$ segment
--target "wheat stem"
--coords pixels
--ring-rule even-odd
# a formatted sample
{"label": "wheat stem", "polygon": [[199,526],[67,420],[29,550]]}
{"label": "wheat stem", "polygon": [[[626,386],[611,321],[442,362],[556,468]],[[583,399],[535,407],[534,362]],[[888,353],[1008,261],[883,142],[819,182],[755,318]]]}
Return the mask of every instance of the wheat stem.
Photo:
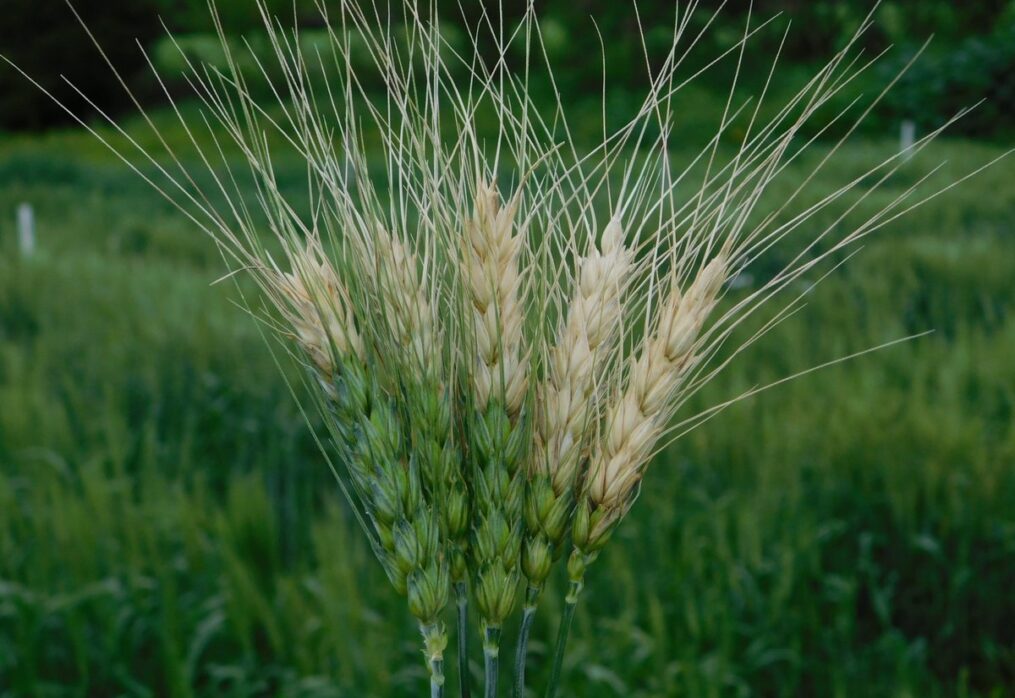
{"label": "wheat stem", "polygon": [[463,580],[454,583],[457,607],[457,618],[458,666],[461,698],[471,698],[470,681],[468,665],[468,597],[466,584]]}
{"label": "wheat stem", "polygon": [[577,603],[583,584],[582,580],[576,580],[572,579],[569,590],[565,600],[564,610],[562,615],[546,694],[546,698],[555,698],[559,685],[564,655]]}
{"label": "wheat stem", "polygon": [[517,647],[515,666],[514,698],[524,698],[525,690],[525,669],[528,643],[531,627],[537,607],[538,600],[541,590],[530,585],[527,590]]}
{"label": "wheat stem", "polygon": [[484,636],[485,682],[485,698],[496,698],[499,669],[499,650],[501,630],[500,626],[486,626]]}
{"label": "wheat stem", "polygon": [[435,660],[430,663],[431,680],[430,678],[430,689],[431,698],[443,698],[444,694],[444,687],[443,664],[443,660]]}
{"label": "wheat stem", "polygon": [[427,658],[430,677],[430,688],[431,698],[443,698],[444,692],[443,687],[445,682],[443,653],[446,642],[446,634],[441,623],[421,623],[420,627],[424,640],[424,651]]}

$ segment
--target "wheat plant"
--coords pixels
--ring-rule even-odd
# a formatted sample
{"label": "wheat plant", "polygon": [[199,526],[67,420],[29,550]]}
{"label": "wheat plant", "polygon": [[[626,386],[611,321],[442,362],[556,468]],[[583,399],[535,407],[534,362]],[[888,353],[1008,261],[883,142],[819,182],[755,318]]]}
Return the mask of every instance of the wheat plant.
{"label": "wheat plant", "polygon": [[[869,21],[786,104],[762,110],[779,58],[773,55],[767,84],[753,100],[737,101],[737,76],[751,37],[767,23],[749,24],[731,48],[701,65],[689,59],[710,24],[692,24],[697,2],[676,4],[670,48],[661,61],[645,60],[650,87],[629,121],[590,146],[574,136],[565,99],[555,87],[549,106],[533,98],[529,82],[536,71],[555,86],[533,2],[518,25],[509,27],[494,9],[459,43],[442,34],[436,4],[403,2],[394,10],[342,0],[337,17],[320,8],[331,42],[311,53],[261,5],[274,65],[244,69],[216,15],[226,67],[191,64],[188,79],[203,108],[199,119],[176,110],[188,142],[170,145],[150,119],[155,145],[139,143],[109,118],[112,134],[83,124],[215,241],[231,269],[251,275],[261,290],[245,304],[304,368],[309,405],[323,417],[322,451],[386,574],[419,625],[432,696],[444,695],[448,602],[455,600],[459,691],[470,696],[469,611],[473,605],[481,623],[485,697],[498,696],[502,629],[519,619],[512,694],[526,695],[527,642],[542,594],[555,568],[566,570],[568,587],[545,695],[558,691],[570,626],[588,571],[636,500],[654,455],[700,423],[765,385],[688,415],[688,399],[768,330],[793,315],[813,280],[848,256],[860,240],[951,185],[926,192],[924,179],[909,184],[859,224],[849,215],[939,133],[799,206],[811,180],[844,144],[881,95],[863,102],[834,100],[872,62],[857,47]],[[670,152],[679,135],[680,91],[721,64],[735,66],[725,108],[712,136],[689,161],[677,163]],[[305,164],[305,187],[298,195],[278,184],[272,153],[294,150]],[[821,136],[832,142],[804,179],[786,183],[781,176]],[[730,282],[768,258],[784,262],[747,291],[730,292]],[[352,69],[354,46],[365,46],[373,63],[368,75]],[[250,79],[268,80],[271,98],[256,97]],[[226,152],[239,152],[248,168],[230,168]],[[784,188],[778,201],[764,198],[777,181]],[[380,97],[366,86],[371,79],[383,85]]]}

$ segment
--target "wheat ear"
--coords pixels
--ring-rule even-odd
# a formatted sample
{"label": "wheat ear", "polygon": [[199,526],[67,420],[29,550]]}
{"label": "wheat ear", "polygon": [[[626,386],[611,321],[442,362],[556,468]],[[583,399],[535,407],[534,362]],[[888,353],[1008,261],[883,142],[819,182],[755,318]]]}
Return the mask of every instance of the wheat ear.
{"label": "wheat ear", "polygon": [[[416,517],[426,522],[426,527],[415,526],[416,539],[409,538],[409,549],[396,548],[396,554],[407,574],[407,589],[410,610],[420,623],[433,691],[443,690],[443,654],[447,644],[447,633],[441,615],[448,599],[451,584],[465,576],[464,548],[468,529],[468,498],[461,468],[461,457],[453,431],[452,401],[444,381],[443,347],[436,330],[431,295],[436,292],[434,279],[421,272],[419,256],[401,238],[378,221],[373,227],[373,237],[367,239],[373,249],[381,312],[386,319],[387,334],[380,343],[397,369],[405,407],[404,416],[423,491],[421,496],[426,509]],[[434,541],[430,548],[421,545],[420,530],[425,530]]]}
{"label": "wheat ear", "polygon": [[514,609],[519,577],[518,567],[523,533],[522,506],[526,478],[521,466],[529,437],[522,412],[528,384],[528,359],[522,352],[522,323],[520,258],[524,239],[515,221],[520,201],[520,191],[503,206],[495,185],[480,181],[477,186],[473,217],[466,222],[462,266],[467,296],[471,304],[475,350],[472,377],[474,402],[471,453],[474,489],[474,544],[471,549],[474,565],[476,602],[482,619],[486,696],[496,695],[499,666],[500,626]]}
{"label": "wheat ear", "polygon": [[[426,291],[419,281],[415,257],[391,235],[377,235],[379,265],[377,295],[396,311],[388,316],[390,335],[371,336],[371,353],[356,331],[348,293],[316,241],[289,255],[292,271],[278,275],[275,296],[302,349],[308,356],[326,396],[337,445],[350,470],[366,515],[373,525],[378,555],[397,591],[407,595],[409,609],[420,625],[433,690],[439,692],[444,683],[443,656],[448,636],[441,615],[448,601],[450,586],[445,533],[435,503],[438,493],[424,490],[422,468],[409,464],[407,427],[413,437],[450,440],[450,419],[423,420],[433,413],[411,409],[408,424],[403,425],[399,409],[372,374],[377,358],[392,360],[390,348],[401,349],[406,341],[419,352],[433,351],[433,328]],[[431,402],[416,384],[408,393],[421,403]]]}
{"label": "wheat ear", "polygon": [[433,352],[436,348],[435,324],[428,290],[422,281],[417,254],[380,222],[373,226],[373,248],[379,280],[381,306],[378,310],[386,319],[393,347],[398,347],[409,356],[409,361],[417,364],[404,367],[410,371],[422,373],[435,367]]}
{"label": "wheat ear", "polygon": [[476,403],[480,410],[485,409],[493,398],[500,396],[511,418],[516,418],[521,409],[528,382],[527,360],[522,353],[522,332],[523,316],[520,297],[521,276],[519,259],[524,240],[515,224],[520,197],[520,192],[503,206],[495,184],[481,181],[477,185],[473,217],[466,224],[466,248],[463,255],[465,279],[473,310],[476,357],[473,375]]}
{"label": "wheat ear", "polygon": [[316,241],[312,241],[290,253],[291,271],[280,273],[270,278],[273,283],[267,286],[275,291],[270,294],[284,317],[291,327],[295,340],[305,353],[318,374],[320,385],[331,398],[335,398],[335,380],[339,363],[346,355],[362,359],[364,355],[363,342],[356,328],[348,292]]}
{"label": "wheat ear", "polygon": [[622,514],[652,452],[656,442],[671,417],[673,398],[685,373],[694,362],[694,349],[704,322],[715,306],[719,292],[727,277],[729,265],[725,255],[721,253],[702,268],[685,294],[675,284],[660,308],[656,331],[647,338],[630,368],[626,391],[609,407],[604,432],[590,463],[586,493],[590,507],[607,513],[588,533],[588,542],[594,546],[612,518]]}
{"label": "wheat ear", "polygon": [[623,308],[622,300],[631,269],[633,254],[624,244],[624,228],[615,217],[605,228],[598,248],[590,241],[588,254],[578,262],[573,292],[555,342],[547,358],[546,378],[538,388],[531,472],[525,503],[526,534],[521,563],[528,585],[515,661],[515,697],[523,697],[528,636],[542,590],[567,531],[574,503],[573,489],[579,467],[587,446],[585,437],[598,405],[596,393],[602,381],[603,368],[618,336]]}
{"label": "wheat ear", "polygon": [[685,293],[681,292],[675,279],[668,295],[659,306],[655,330],[647,335],[628,371],[626,389],[620,393],[607,409],[602,432],[591,455],[588,473],[577,507],[572,528],[573,552],[567,564],[572,587],[567,602],[576,601],[582,587],[585,569],[595,558],[629,508],[635,491],[658,439],[672,416],[673,406],[683,378],[695,363],[695,349],[705,321],[716,305],[719,293],[728,276],[730,265],[725,252],[721,252],[701,269]]}
{"label": "wheat ear", "polygon": [[[434,581],[424,574],[409,578],[410,602],[414,584],[430,587],[436,582],[442,585],[442,598],[446,598],[448,578],[455,591],[460,625],[466,620],[467,597],[463,605],[467,567],[465,554],[468,547],[469,501],[462,465],[461,451],[454,433],[453,398],[449,390],[442,344],[432,310],[435,305],[436,282],[430,269],[421,274],[421,264],[417,253],[381,224],[376,224],[373,240],[381,290],[382,311],[387,319],[391,352],[402,357],[404,374],[401,380],[405,387],[403,394],[413,450],[423,481],[425,499],[439,521],[441,544],[439,566],[443,576]],[[419,616],[432,677],[442,665],[447,636],[443,623],[435,613],[427,617]],[[459,658],[464,658],[467,653],[464,636],[459,636]]]}
{"label": "wheat ear", "polygon": [[699,271],[686,293],[682,293],[674,277],[668,296],[657,310],[655,330],[646,336],[628,371],[626,387],[607,408],[602,431],[591,454],[589,468],[575,512],[572,525],[572,551],[567,564],[569,584],[552,662],[547,697],[554,698],[560,678],[563,656],[576,606],[584,584],[585,573],[633,502],[635,490],[656,444],[672,414],[683,378],[697,363],[695,353],[704,323],[716,304],[721,287],[728,277],[730,266],[725,248]]}
{"label": "wheat ear", "polygon": [[619,221],[614,219],[605,227],[599,248],[593,245],[589,254],[580,261],[574,292],[556,343],[549,356],[546,379],[539,389],[540,412],[536,421],[536,452],[532,459],[534,474],[547,474],[556,495],[564,495],[573,486],[582,450],[583,436],[596,403],[595,394],[599,380],[596,369],[618,336],[622,310],[622,296],[631,267],[632,253],[624,244],[624,231]]}

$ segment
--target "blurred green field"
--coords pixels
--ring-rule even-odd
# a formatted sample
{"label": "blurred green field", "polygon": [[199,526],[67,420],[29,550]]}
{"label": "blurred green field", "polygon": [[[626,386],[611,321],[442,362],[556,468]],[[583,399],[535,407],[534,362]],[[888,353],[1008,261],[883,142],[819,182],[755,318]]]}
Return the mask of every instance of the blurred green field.
{"label": "blurred green field", "polygon": [[[274,358],[231,284],[212,285],[225,268],[210,241],[83,132],[0,139],[0,696],[417,696],[425,678],[415,628],[348,514]],[[566,666],[565,696],[1013,696],[1015,685],[1015,158],[1011,158],[876,234],[860,254],[809,294],[806,307],[767,337],[694,401],[701,407],[795,372],[897,338],[933,329],[927,336],[812,374],[733,406],[670,448],[652,467],[638,505],[590,576]],[[943,178],[960,176],[1003,152],[1002,146],[947,139],[932,146],[900,181],[871,200],[882,203],[944,159]],[[827,192],[893,151],[896,142],[861,141],[841,153],[815,186]],[[563,587],[558,579],[536,621],[530,665],[531,685],[542,686]],[[13,212],[22,200],[35,205],[40,249],[32,260],[18,257]],[[298,187],[300,164],[281,162],[278,176]]]}

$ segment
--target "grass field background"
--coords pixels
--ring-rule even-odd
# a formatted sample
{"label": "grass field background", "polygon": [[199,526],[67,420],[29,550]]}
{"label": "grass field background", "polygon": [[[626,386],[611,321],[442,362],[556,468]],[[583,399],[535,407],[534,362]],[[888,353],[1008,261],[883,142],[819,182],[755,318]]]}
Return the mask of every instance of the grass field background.
{"label": "grass field background", "polygon": [[[0,696],[416,696],[425,678],[414,627],[347,511],[271,352],[231,283],[213,285],[225,269],[211,242],[82,131],[0,137]],[[590,574],[566,667],[566,696],[1012,696],[1015,688],[1015,157],[870,237],[859,255],[808,294],[805,308],[764,339],[694,401],[698,408],[804,369],[901,337],[932,330],[931,334],[801,378],[729,408],[662,454],[649,471],[638,506]],[[946,181],[1001,155],[1006,144],[943,139],[914,161],[901,180],[873,198],[882,203],[941,160]],[[815,189],[837,187],[896,149],[897,140],[865,138],[841,152]],[[541,686],[563,589],[558,578],[534,626],[530,675]],[[32,259],[20,259],[15,244],[14,208],[25,200],[35,207],[40,248]],[[281,161],[279,175],[298,187],[300,163]]]}

